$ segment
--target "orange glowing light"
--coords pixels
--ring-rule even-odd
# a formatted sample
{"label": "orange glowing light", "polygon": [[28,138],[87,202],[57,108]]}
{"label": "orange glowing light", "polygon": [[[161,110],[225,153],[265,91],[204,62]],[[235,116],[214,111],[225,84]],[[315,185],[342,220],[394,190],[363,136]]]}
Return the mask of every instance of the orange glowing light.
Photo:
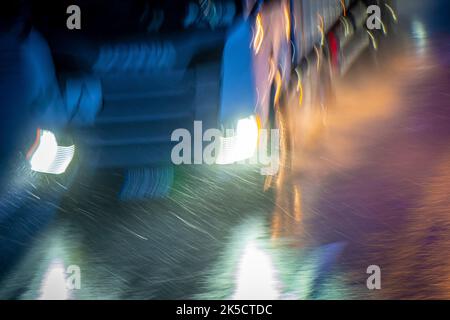
{"label": "orange glowing light", "polygon": [[302,106],[303,102],[303,88],[302,81],[300,73],[296,68],[295,71],[296,71],[298,80],[297,85],[297,91],[299,94],[299,106]]}
{"label": "orange glowing light", "polygon": [[254,38],[253,47],[255,54],[258,54],[260,50],[264,37],[264,31],[263,27],[261,14],[258,14],[256,18],[256,33]]}
{"label": "orange glowing light", "polygon": [[347,15],[346,9],[345,2],[344,0],[340,0],[340,3],[343,10],[343,14],[345,18]]}
{"label": "orange glowing light", "polygon": [[302,215],[301,198],[301,194],[299,189],[296,185],[294,188],[294,214],[295,220],[296,222],[300,222],[302,219]]}
{"label": "orange glowing light", "polygon": [[288,41],[290,40],[291,26],[291,22],[290,15],[289,10],[290,12],[288,5],[285,5],[284,8],[285,24],[286,40]]}
{"label": "orange glowing light", "polygon": [[277,106],[278,106],[279,99],[281,94],[282,80],[281,72],[278,70],[275,75],[275,79],[276,90],[274,100],[274,105]]}

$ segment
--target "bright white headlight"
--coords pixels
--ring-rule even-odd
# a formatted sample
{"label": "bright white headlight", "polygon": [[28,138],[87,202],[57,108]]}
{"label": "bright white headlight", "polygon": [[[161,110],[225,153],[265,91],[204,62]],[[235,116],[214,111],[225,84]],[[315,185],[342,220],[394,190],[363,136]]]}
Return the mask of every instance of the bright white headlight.
{"label": "bright white headlight", "polygon": [[74,145],[66,147],[62,146],[58,146],[55,135],[51,131],[45,130],[38,130],[38,134],[37,139],[28,157],[32,170],[38,172],[54,174],[63,174],[72,160],[75,152],[75,147]]}
{"label": "bright white headlight", "polygon": [[218,164],[229,164],[245,160],[253,157],[257,149],[258,139],[258,124],[254,116],[238,120],[237,126],[232,136],[225,137],[221,137],[220,150],[216,162]]}

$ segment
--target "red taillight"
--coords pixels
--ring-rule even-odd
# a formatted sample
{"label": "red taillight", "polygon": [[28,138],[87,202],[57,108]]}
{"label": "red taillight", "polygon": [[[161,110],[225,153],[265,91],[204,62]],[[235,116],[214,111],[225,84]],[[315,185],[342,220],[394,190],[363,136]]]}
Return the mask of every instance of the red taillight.
{"label": "red taillight", "polygon": [[328,36],[329,45],[331,62],[333,67],[333,68],[337,69],[339,66],[339,42],[334,32],[330,32]]}

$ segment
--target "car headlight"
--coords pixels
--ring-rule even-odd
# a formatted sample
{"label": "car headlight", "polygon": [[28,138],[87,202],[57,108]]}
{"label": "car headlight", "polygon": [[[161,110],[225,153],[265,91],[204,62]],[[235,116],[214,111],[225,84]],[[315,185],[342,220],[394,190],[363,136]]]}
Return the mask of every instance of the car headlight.
{"label": "car headlight", "polygon": [[230,136],[221,137],[220,142],[220,148],[216,162],[218,164],[229,164],[252,158],[255,154],[257,149],[259,129],[257,119],[253,116],[252,116],[238,120],[236,128]]}
{"label": "car headlight", "polygon": [[37,172],[53,174],[60,174],[64,173],[72,160],[75,152],[75,146],[59,146],[55,136],[51,131],[38,129],[35,143],[30,150],[27,155],[32,170]]}

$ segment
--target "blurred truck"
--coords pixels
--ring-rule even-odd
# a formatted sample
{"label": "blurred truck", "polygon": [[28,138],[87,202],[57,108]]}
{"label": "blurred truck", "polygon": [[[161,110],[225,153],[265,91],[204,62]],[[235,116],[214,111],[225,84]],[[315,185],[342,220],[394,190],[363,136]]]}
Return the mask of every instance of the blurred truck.
{"label": "blurred truck", "polygon": [[[184,128],[194,135],[194,121],[201,121],[203,130],[217,128],[223,131],[217,156],[217,165],[226,165],[252,157],[259,147],[268,143],[259,141],[259,132],[263,129],[280,128],[280,111],[286,98],[292,90],[299,92],[306,77],[315,78],[314,92],[310,100],[323,107],[332,91],[333,79],[345,73],[360,54],[369,47],[376,48],[380,35],[366,28],[367,7],[375,1],[329,0],[281,0],[277,1],[249,0],[193,0],[189,1],[132,1],[128,2],[82,1],[61,1],[49,11],[43,6],[33,8],[34,22],[49,43],[55,65],[67,120],[60,138],[50,125],[41,127],[33,147],[29,152],[29,159],[63,137],[69,137],[76,148],[80,166],[86,170],[122,170],[124,178],[120,196],[125,199],[165,196],[169,190],[173,179],[172,150],[177,141],[172,141],[171,136],[175,129]],[[61,10],[72,4],[78,4],[83,13],[81,30],[67,30]],[[382,8],[382,19],[396,19],[391,2],[382,0],[374,2]],[[51,163],[41,163],[42,172],[53,173]],[[65,156],[55,153],[54,157],[41,157],[41,161],[54,162],[56,156]],[[229,128],[236,129],[231,136],[226,133]],[[281,148],[289,148],[289,143],[281,143]],[[284,130],[279,139],[286,139]]]}

